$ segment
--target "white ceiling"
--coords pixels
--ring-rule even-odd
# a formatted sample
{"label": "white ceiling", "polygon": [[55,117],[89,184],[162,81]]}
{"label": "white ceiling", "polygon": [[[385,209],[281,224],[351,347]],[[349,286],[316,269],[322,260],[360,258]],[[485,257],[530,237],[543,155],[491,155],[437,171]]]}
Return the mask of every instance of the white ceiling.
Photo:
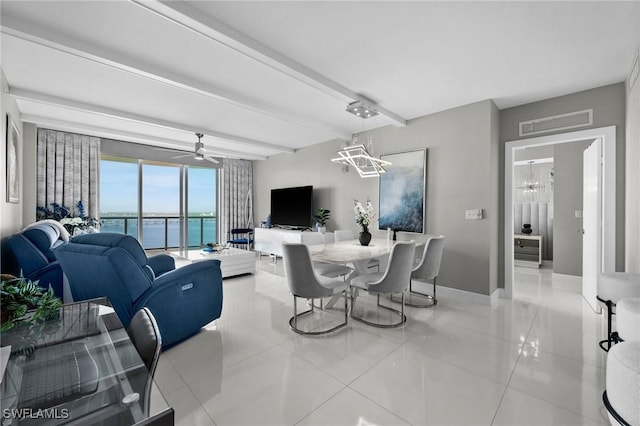
{"label": "white ceiling", "polygon": [[[0,20],[2,25],[1,64],[25,121],[49,127],[168,147],[191,149],[196,139],[193,132],[203,131],[206,149],[219,156],[259,159],[337,138],[348,138],[352,132],[389,125],[400,126],[412,118],[491,98],[501,109],[604,85],[624,81],[640,43],[640,2],[407,2],[391,1],[347,2],[91,1],[1,1]],[[370,100],[383,113],[374,119],[362,120],[344,111],[347,104],[358,99]]]}

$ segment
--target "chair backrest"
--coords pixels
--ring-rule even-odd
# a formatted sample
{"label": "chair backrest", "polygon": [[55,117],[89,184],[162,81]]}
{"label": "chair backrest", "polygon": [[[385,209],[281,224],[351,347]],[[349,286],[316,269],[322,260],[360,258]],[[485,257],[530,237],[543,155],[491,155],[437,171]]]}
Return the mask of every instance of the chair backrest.
{"label": "chair backrest", "polygon": [[[46,290],[50,285],[58,297],[63,297],[63,274],[53,251],[57,247],[66,243],[60,237],[60,232],[58,228],[47,223],[37,223],[31,225],[22,232],[11,236],[7,240],[9,251],[13,256],[6,268],[4,264],[2,269],[33,281],[38,281],[38,285]],[[16,264],[12,265],[13,258]]]}
{"label": "chair backrest", "polygon": [[107,297],[117,313],[122,323],[127,327],[134,315],[133,306],[136,300],[152,286],[154,278],[152,272],[147,266],[147,257],[139,242],[133,237],[120,234],[97,233],[82,235],[74,238],[68,244],[64,244],[53,250],[68,280],[73,297],[77,301],[103,297]]}
{"label": "chair backrest", "polygon": [[240,234],[253,234],[254,230],[251,228],[233,228],[235,229],[231,229],[230,233],[232,236]]}
{"label": "chair backrest", "polygon": [[145,414],[148,414],[149,410],[152,383],[160,355],[162,344],[162,340],[158,326],[152,312],[147,308],[143,307],[134,316],[127,330],[130,339],[148,370],[148,375],[145,376],[143,382],[139,384],[143,393],[143,407]]}
{"label": "chair backrest", "polygon": [[377,283],[371,283],[367,289],[374,292],[400,292],[406,290],[409,286],[412,268],[414,262],[415,250],[415,241],[398,241],[392,248],[390,254],[387,268],[382,277]]}
{"label": "chair backrest", "polygon": [[352,230],[335,230],[334,233],[335,242],[345,241],[350,240],[354,240],[355,236]]}
{"label": "chair backrest", "polygon": [[160,354],[162,345],[162,340],[158,326],[152,312],[146,307],[144,307],[136,313],[131,321],[127,330],[128,335],[152,377],[155,372]]}
{"label": "chair backrest", "polygon": [[56,260],[55,256],[52,249],[63,243],[59,238],[60,234],[59,230],[47,224],[35,224],[18,234],[13,235],[8,239],[8,243],[22,270],[25,276],[38,269]]}
{"label": "chair backrest", "polygon": [[301,235],[302,239],[301,239],[303,244],[307,245],[311,245],[324,244],[324,239],[323,234],[322,234],[318,232],[303,232]]}
{"label": "chair backrest", "polygon": [[440,236],[431,238],[427,241],[420,261],[414,268],[411,275],[412,278],[420,278],[429,280],[438,277],[444,245],[444,236],[440,235]]}
{"label": "chair backrest", "polygon": [[323,239],[325,244],[331,244],[335,243],[335,237],[334,233],[330,232],[323,234]]}
{"label": "chair backrest", "polygon": [[312,265],[309,249],[306,245],[297,243],[283,243],[283,257],[285,274],[291,293],[295,296],[306,298],[314,298],[327,297],[332,295],[332,291],[321,285],[316,275]]}

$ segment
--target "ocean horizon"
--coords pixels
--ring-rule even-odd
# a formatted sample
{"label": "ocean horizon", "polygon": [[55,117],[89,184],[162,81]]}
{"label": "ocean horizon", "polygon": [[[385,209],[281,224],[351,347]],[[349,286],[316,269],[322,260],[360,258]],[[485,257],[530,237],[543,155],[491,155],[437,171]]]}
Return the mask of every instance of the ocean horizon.
{"label": "ocean horizon", "polygon": [[[210,243],[216,243],[217,217],[203,215],[198,217],[191,215],[188,220],[188,243],[189,247],[200,247]],[[143,241],[141,242],[144,249],[165,249],[165,217],[174,215],[157,215],[157,218],[147,218],[156,215],[150,214],[143,219]],[[108,232],[124,234],[125,220],[122,216],[127,216],[127,234],[137,238],[138,234],[138,221],[136,216],[131,215],[119,214],[117,218],[115,217],[110,218],[108,214],[101,217],[100,232]],[[179,218],[167,219],[167,248],[177,248],[179,245]]]}

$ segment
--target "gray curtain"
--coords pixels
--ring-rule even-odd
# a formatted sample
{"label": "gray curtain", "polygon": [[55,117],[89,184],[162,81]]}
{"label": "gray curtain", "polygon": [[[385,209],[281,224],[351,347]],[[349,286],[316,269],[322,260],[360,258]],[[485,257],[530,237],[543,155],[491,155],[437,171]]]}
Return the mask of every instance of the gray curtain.
{"label": "gray curtain", "polygon": [[99,199],[98,195],[99,179],[100,145],[100,138],[46,129],[38,129],[37,152],[37,207],[48,207],[55,202],[71,209],[73,217],[79,215],[76,206],[80,199],[84,204],[86,216],[99,218]]}
{"label": "gray curtain", "polygon": [[226,242],[229,238],[229,233],[231,229],[238,228],[253,228],[253,163],[247,160],[225,159],[222,162],[220,185],[220,195],[221,205],[219,211],[219,241]]}

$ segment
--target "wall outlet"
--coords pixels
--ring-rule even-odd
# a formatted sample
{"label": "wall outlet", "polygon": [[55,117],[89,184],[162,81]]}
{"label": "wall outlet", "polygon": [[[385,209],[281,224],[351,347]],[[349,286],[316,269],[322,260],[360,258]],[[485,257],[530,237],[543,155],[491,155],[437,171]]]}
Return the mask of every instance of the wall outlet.
{"label": "wall outlet", "polygon": [[575,210],[575,218],[582,218],[582,211],[580,210]]}
{"label": "wall outlet", "polygon": [[473,209],[469,210],[466,210],[466,220],[480,220],[483,218],[482,209]]}

